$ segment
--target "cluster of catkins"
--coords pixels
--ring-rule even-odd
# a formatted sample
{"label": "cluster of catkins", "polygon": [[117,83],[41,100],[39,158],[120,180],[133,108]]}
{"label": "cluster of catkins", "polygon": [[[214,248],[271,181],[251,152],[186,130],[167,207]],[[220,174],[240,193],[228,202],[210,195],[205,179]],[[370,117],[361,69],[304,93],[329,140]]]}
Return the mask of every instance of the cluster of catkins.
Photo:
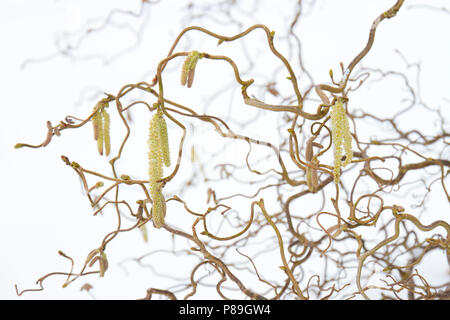
{"label": "cluster of catkins", "polygon": [[111,147],[110,138],[110,117],[106,109],[110,105],[104,101],[100,101],[94,108],[95,113],[92,119],[94,135],[94,138],[97,142],[97,146],[99,154],[103,156],[104,150],[106,155],[110,154]]}

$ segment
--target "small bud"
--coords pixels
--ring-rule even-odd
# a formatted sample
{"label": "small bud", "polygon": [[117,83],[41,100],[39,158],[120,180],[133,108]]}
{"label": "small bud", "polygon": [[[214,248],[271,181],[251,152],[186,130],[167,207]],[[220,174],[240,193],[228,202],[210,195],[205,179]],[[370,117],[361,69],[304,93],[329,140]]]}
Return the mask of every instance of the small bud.
{"label": "small bud", "polygon": [[72,161],[70,165],[74,168],[80,168],[80,166],[77,162],[73,161]]}
{"label": "small bud", "polygon": [[88,283],[85,283],[80,289],[80,291],[88,291],[92,289],[94,287]]}
{"label": "small bud", "polygon": [[104,183],[100,181],[96,183],[94,187],[95,188],[100,188],[104,186]]}
{"label": "small bud", "polygon": [[405,211],[404,207],[396,205],[394,205],[393,208],[396,212],[403,212]]}
{"label": "small bud", "polygon": [[24,147],[25,145],[21,143],[17,143],[14,147],[16,149],[18,149]]}
{"label": "small bud", "polygon": [[67,165],[71,165],[69,160],[67,156],[61,155],[61,158],[63,162]]}

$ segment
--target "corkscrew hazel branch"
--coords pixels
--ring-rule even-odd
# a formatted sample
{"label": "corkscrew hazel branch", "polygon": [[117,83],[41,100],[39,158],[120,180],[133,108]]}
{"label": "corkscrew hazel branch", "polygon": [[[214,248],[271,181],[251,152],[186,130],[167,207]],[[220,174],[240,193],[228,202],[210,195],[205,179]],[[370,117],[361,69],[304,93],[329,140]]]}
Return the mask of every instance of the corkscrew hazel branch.
{"label": "corkscrew hazel branch", "polygon": [[[370,226],[375,227],[387,238],[389,224],[379,218],[380,214],[384,207],[384,203],[381,199],[380,210],[372,210],[372,202],[379,198],[383,199],[380,194],[387,191],[383,189],[384,185],[392,185],[400,189],[400,181],[406,173],[414,170],[419,173],[429,166],[439,166],[443,188],[448,198],[444,183],[449,174],[444,172],[450,165],[447,160],[439,160],[426,154],[422,155],[414,146],[432,147],[441,142],[446,143],[447,133],[429,138],[420,133],[419,138],[415,140],[406,133],[407,146],[391,142],[387,143],[375,140],[365,144],[359,140],[357,135],[359,123],[356,119],[371,117],[365,113],[361,118],[350,113],[346,114],[347,118],[352,121],[353,129],[352,136],[355,149],[351,156],[361,159],[352,160],[344,154],[352,152],[345,149],[345,138],[340,142],[341,158],[340,156],[341,166],[347,162],[357,163],[364,162],[364,166],[361,170],[350,192],[346,190],[344,185],[339,189],[337,185],[329,186],[334,178],[332,166],[318,162],[330,154],[328,150],[333,146],[333,134],[327,125],[332,116],[328,114],[334,107],[339,96],[345,99],[348,93],[361,87],[349,89],[330,72],[330,76],[333,86],[319,85],[314,86],[313,78],[309,77],[311,85],[305,92],[305,102],[310,100],[309,92],[315,89],[322,103],[317,110],[316,114],[308,114],[302,109],[303,103],[288,102],[286,101],[296,101],[294,96],[285,97],[281,91],[273,95],[284,101],[279,104],[269,105],[262,101],[249,97],[247,91],[254,80],[242,81],[236,62],[225,56],[202,54],[205,59],[225,61],[233,68],[236,81],[242,88],[242,95],[246,104],[269,111],[280,112],[276,125],[280,132],[279,143],[267,138],[267,142],[256,136],[249,136],[245,126],[240,126],[239,121],[229,124],[233,117],[222,119],[214,115],[200,114],[181,104],[168,99],[163,95],[162,86],[162,72],[169,61],[177,57],[184,57],[189,56],[189,52],[170,53],[158,66],[158,73],[155,82],[151,84],[143,82],[125,85],[116,96],[107,96],[110,102],[115,100],[118,114],[122,119],[126,132],[117,156],[110,161],[113,177],[87,170],[77,163],[68,161],[67,157],[63,157],[63,162],[72,167],[80,178],[92,205],[100,207],[92,214],[94,215],[111,205],[116,208],[118,224],[117,228],[105,237],[101,247],[102,252],[106,246],[118,233],[141,229],[149,221],[153,219],[154,224],[159,226],[174,236],[181,236],[194,243],[194,247],[185,251],[173,249],[172,253],[187,252],[202,260],[195,265],[212,266],[222,276],[217,280],[216,290],[221,298],[227,299],[225,292],[227,285],[232,282],[238,286],[242,293],[251,298],[263,299],[264,295],[259,295],[249,290],[237,276],[237,272],[247,269],[249,272],[248,264],[242,268],[241,264],[226,260],[233,249],[241,248],[257,239],[256,235],[260,234],[270,225],[275,231],[277,239],[272,235],[271,239],[275,250],[281,249],[279,254],[282,258],[283,264],[282,268],[286,273],[282,282],[271,280],[267,282],[275,291],[274,299],[294,297],[299,297],[300,281],[306,279],[307,285],[302,292],[305,298],[315,295],[319,298],[328,299],[332,293],[339,292],[341,285],[335,286],[332,281],[341,281],[342,277],[361,257],[361,253],[367,252],[367,248],[373,247],[372,239],[367,239],[364,233],[357,233],[351,229]],[[199,213],[195,210],[190,210],[198,203],[190,198],[185,201],[175,195],[165,201],[162,191],[166,183],[172,179],[176,174],[182,158],[183,142],[187,129],[183,125],[190,121],[202,121],[212,125],[214,130],[222,137],[232,142],[239,140],[247,143],[251,146],[267,148],[275,152],[263,160],[274,160],[275,165],[271,165],[267,170],[259,170],[256,163],[252,163],[250,155],[251,147],[245,159],[245,163],[221,163],[215,166],[214,160],[221,160],[220,153],[217,158],[212,157],[209,159],[201,154],[201,161],[213,168],[220,169],[219,182],[233,181],[250,186],[256,192],[222,194],[222,190],[208,185],[208,195],[207,203],[214,202],[215,206]],[[125,145],[131,135],[130,119],[123,112],[128,112],[137,105],[145,106],[151,114],[155,113],[162,114],[161,118],[156,117],[159,141],[156,145],[159,151],[155,156],[149,158],[149,168],[153,166],[155,178],[147,180],[138,180],[118,170],[113,163],[122,156],[122,150],[126,150]],[[425,241],[417,240],[418,236],[413,229],[408,229],[404,238],[400,236],[388,243],[383,243],[375,253],[370,256],[375,262],[372,266],[388,265],[394,271],[413,266],[416,261],[420,261],[430,250],[426,249],[431,246],[444,250],[449,254],[448,238],[436,238],[437,234],[433,234],[430,238],[428,247],[424,245]],[[162,179],[163,165],[170,166],[170,155],[165,155],[163,151],[164,129],[168,132],[160,120],[166,117],[171,120],[171,124],[176,124],[184,130],[179,147],[179,154],[174,172],[168,177]],[[398,151],[398,146],[402,147],[400,156],[396,158],[399,162],[399,173],[396,179],[393,175],[389,180],[374,174],[375,169],[370,168],[371,161],[381,160],[383,162],[391,157],[383,156],[371,157],[367,154],[375,151],[377,155],[381,144],[386,148],[390,147]],[[185,209],[179,208],[191,219],[198,218],[192,226],[192,233],[188,234],[164,223],[165,209],[166,202],[172,201],[181,203]],[[255,199],[259,194],[263,194],[273,204],[280,204],[280,210],[271,215],[267,215],[268,219],[259,215],[253,215],[255,207],[264,203],[253,202],[249,219],[248,214],[242,211],[242,207],[231,204],[237,197],[248,199]],[[243,37],[253,30],[265,30],[271,51],[278,57],[273,45],[274,32],[266,32],[270,29],[259,26],[254,26],[234,37],[224,37],[197,27],[184,29],[184,31],[194,30],[203,32],[210,36],[218,38],[220,42],[231,42]],[[47,138],[42,145],[47,145],[48,137],[59,134],[65,128],[78,128],[92,120],[96,114],[96,109],[85,120],[70,116],[65,118],[67,123],[65,127],[61,124],[53,128],[50,135],[51,125],[48,125]],[[314,259],[319,258],[319,252],[325,253],[320,257],[326,262],[327,266],[331,263],[339,269],[338,273],[330,275],[328,267],[323,271],[324,277],[315,274],[308,279],[302,277],[308,275],[304,271],[310,267],[309,263],[315,263]],[[137,213],[133,212],[129,203],[118,196],[120,191],[133,185],[137,185],[142,189]],[[216,218],[222,216],[223,222],[231,222],[229,215],[224,213],[233,211],[238,212],[236,221],[229,224],[237,231],[229,237],[221,236],[222,224],[216,225]],[[343,191],[347,196],[346,203],[349,207],[350,215],[347,222],[341,218],[341,213],[345,212],[343,207],[337,207],[339,190]],[[418,258],[412,257],[409,263],[402,262],[395,266],[398,251],[409,253],[414,256],[414,249],[424,249]],[[321,207],[310,214],[302,207],[304,196],[311,197],[318,201]],[[95,179],[94,184],[100,178],[108,184],[93,201],[90,197],[90,193],[95,193],[97,184],[93,185],[89,180],[89,174]],[[201,269],[195,266],[190,277],[196,281],[186,281],[184,289],[202,285],[202,282],[197,276]],[[422,157],[424,161],[419,163],[402,164],[403,156],[406,152],[412,152],[416,156]],[[328,213],[324,207],[329,201],[328,193],[334,186],[337,190],[335,197],[331,199],[337,213]],[[132,102],[122,106],[126,95],[137,91],[144,95],[143,100]],[[365,191],[356,185],[358,181],[367,182],[379,182],[378,189]],[[323,229],[324,234],[316,240],[310,231],[317,225]],[[121,217],[126,216],[137,223],[129,227],[121,227]],[[339,219],[337,224],[327,228],[328,223],[318,217],[322,218],[326,216]],[[419,295],[419,290],[399,282],[409,292],[413,291],[421,297],[432,298],[432,294]],[[296,131],[300,135],[305,144],[303,149],[305,153],[304,162],[300,154],[302,150],[298,143]],[[144,100],[149,93],[158,99],[158,103],[152,106]],[[72,280],[87,273],[72,274],[72,270],[70,273],[52,273],[52,275],[63,274]],[[183,85],[192,85],[194,73],[189,74],[189,67]],[[198,187],[195,175],[183,185],[189,187]],[[362,263],[364,274],[376,272],[376,266],[370,271],[371,265]],[[101,261],[101,255],[97,253],[97,255],[87,262],[87,266]],[[422,230],[423,226],[413,221],[404,214],[403,219],[414,223],[414,229]],[[342,63],[341,67],[344,80],[357,81],[349,78],[350,73],[345,70]],[[246,180],[239,170],[243,170],[252,176],[258,175],[256,179]],[[101,117],[103,121],[96,129],[105,128],[106,117],[102,110]],[[103,275],[106,270],[104,260],[99,270],[94,273]],[[103,135],[102,151],[107,154],[106,137]],[[208,182],[217,182],[217,180],[210,180],[209,172],[205,170],[204,179]],[[391,291],[396,297],[400,289],[381,288],[378,289]],[[363,199],[369,202],[367,211],[361,210]],[[290,257],[284,256],[282,244],[286,244]],[[129,212],[125,213],[118,210],[119,205],[127,207]],[[194,227],[200,223],[201,232],[198,237]],[[289,154],[293,166],[284,159],[284,154]],[[180,116],[183,120],[178,121],[171,116],[175,113]],[[153,203],[152,215],[147,209],[147,205]],[[329,245],[323,252],[322,248],[328,237]],[[385,18],[392,16],[395,12],[388,12],[382,16]],[[309,120],[320,119],[320,122],[315,122],[309,126]],[[320,144],[329,139],[329,144],[324,147]],[[317,174],[320,170],[323,174],[321,182]],[[370,37],[372,42],[375,28],[372,28]],[[296,82],[295,76],[290,77],[291,84]],[[159,87],[159,91],[152,89],[157,83]],[[406,137],[402,135],[397,138],[399,142]],[[112,200],[105,199],[115,192]],[[161,295],[166,293],[170,296],[171,291],[162,291]],[[266,184],[267,179],[275,179],[275,181]],[[273,94],[273,87],[268,87],[267,90]],[[346,251],[341,251],[342,247],[338,246],[343,243]],[[321,126],[317,130],[313,130],[317,123]],[[260,253],[252,252],[252,259]],[[149,183],[155,183],[155,188],[149,187]],[[352,285],[356,286],[355,279],[351,278]],[[300,207],[293,205],[298,199]],[[365,216],[361,217],[357,212],[364,212]],[[352,241],[355,246],[345,246]],[[378,19],[374,25],[375,27],[382,20]],[[254,261],[253,270],[258,274]],[[289,127],[288,131],[289,135],[286,135],[285,127]],[[428,193],[432,185],[426,185]],[[413,277],[407,275],[401,280]],[[356,164],[352,169],[359,170]],[[356,64],[352,62],[350,70]],[[366,291],[370,287],[366,287],[361,290]],[[297,180],[297,176],[305,180]],[[401,223],[400,227],[404,227],[405,223]],[[183,291],[175,289],[175,293]],[[335,232],[340,232],[339,238]],[[301,0],[297,5],[301,7]],[[99,131],[95,135],[98,139]],[[354,195],[358,200],[354,202]],[[264,247],[264,254],[268,253]],[[219,241],[228,241],[223,244]],[[365,49],[364,55],[369,51]],[[329,97],[330,92],[334,98]],[[317,223],[313,222],[315,216]],[[319,202],[322,195],[322,203]],[[178,227],[186,227],[185,224]],[[344,254],[346,258],[341,260]],[[318,279],[315,285],[314,279]],[[321,129],[328,131],[324,133]],[[216,214],[212,215],[214,209]],[[380,122],[378,118],[374,120]],[[408,244],[413,241],[413,245]],[[295,286],[296,281],[299,286]],[[289,144],[289,148],[285,147]],[[307,185],[306,189],[303,185]]]}
{"label": "corkscrew hazel branch", "polygon": [[[314,155],[313,151],[313,147],[324,148],[321,144],[314,142],[315,136],[309,138],[306,144],[305,158],[308,163],[317,168],[318,162],[317,155]],[[306,167],[307,185],[309,190],[314,193],[316,192],[319,184],[318,179],[318,173],[316,168],[312,168],[308,166]]]}

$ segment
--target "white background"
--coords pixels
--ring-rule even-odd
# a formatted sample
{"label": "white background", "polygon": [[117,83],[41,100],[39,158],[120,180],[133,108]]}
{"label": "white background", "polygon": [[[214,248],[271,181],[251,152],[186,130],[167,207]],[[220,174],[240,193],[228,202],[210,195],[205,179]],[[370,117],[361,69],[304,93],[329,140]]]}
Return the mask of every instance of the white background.
{"label": "white background", "polygon": [[[56,123],[67,115],[86,116],[96,103],[91,97],[102,91],[114,94],[125,84],[152,79],[157,62],[165,56],[178,32],[184,27],[185,15],[179,1],[166,1],[147,7],[142,17],[134,18],[119,14],[113,18],[115,24],[94,35],[84,38],[79,49],[73,50],[73,58],[57,54],[56,41],[76,43],[78,35],[88,21],[93,26],[99,25],[113,8],[122,8],[136,12],[140,9],[138,1],[108,1],[2,0],[0,4],[0,34],[1,44],[0,75],[1,109],[0,126],[0,198],[1,202],[0,245],[0,299],[92,299],[87,293],[79,290],[86,281],[94,285],[93,295],[102,299],[131,299],[143,297],[148,287],[165,287],[164,281],[131,263],[127,265],[127,273],[117,265],[125,259],[139,256],[153,249],[152,239],[164,239],[163,231],[149,229],[150,243],[144,244],[138,232],[123,235],[109,247],[110,267],[104,279],[93,277],[81,279],[65,289],[61,288],[64,277],[50,278],[44,282],[45,291],[16,296],[14,283],[21,289],[32,288],[39,277],[51,271],[68,271],[69,263],[56,253],[59,249],[74,258],[80,267],[87,252],[96,247],[106,233],[115,228],[115,221],[104,217],[92,217],[88,201],[82,194],[79,181],[74,172],[60,160],[60,154],[76,161],[91,161],[91,168],[100,170],[107,160],[97,156],[89,127],[64,133],[44,149],[13,149],[17,142],[40,144],[46,135],[46,120]],[[422,99],[433,106],[443,105],[448,120],[450,53],[448,37],[450,30],[450,14],[426,8],[419,9],[411,6],[425,3],[441,8],[447,1],[407,1],[396,18],[384,22],[379,27],[373,49],[363,62],[364,66],[397,66],[403,62],[395,50],[400,50],[411,63],[422,62],[420,86]],[[319,1],[302,21],[301,36],[304,58],[317,82],[328,81],[328,71],[331,67],[337,72],[340,60],[347,64],[364,47],[373,19],[395,2],[382,0],[360,1]],[[283,22],[292,12],[280,5],[271,7],[275,1],[262,1],[253,21],[242,16],[244,29],[254,23],[264,23],[281,35],[286,31]],[[146,142],[145,119],[141,139],[136,145],[136,167],[129,170],[146,178],[145,150],[140,151],[139,144]],[[179,90],[174,81],[166,85],[166,94],[187,100],[195,98],[191,92]],[[218,25],[206,19],[204,26],[222,34],[232,35],[240,31],[234,26]],[[365,107],[376,108],[389,103],[389,92],[382,96],[375,95]],[[164,273],[176,274],[178,260],[164,255]],[[197,72],[204,75],[203,81],[198,78],[198,90],[208,91],[204,86],[218,77],[209,75],[206,68]],[[433,208],[448,220],[449,202],[439,199]],[[203,51],[220,52],[213,41],[204,43]],[[419,115],[414,121],[425,130],[434,124],[421,120]],[[141,41],[136,44],[136,33],[129,30],[142,28]],[[440,267],[436,277],[448,277],[448,271]],[[248,107],[241,105],[239,111],[244,115]],[[142,110],[135,117],[149,117]],[[197,298],[207,298],[206,292],[200,292]],[[183,42],[181,48],[189,48],[189,42]]]}

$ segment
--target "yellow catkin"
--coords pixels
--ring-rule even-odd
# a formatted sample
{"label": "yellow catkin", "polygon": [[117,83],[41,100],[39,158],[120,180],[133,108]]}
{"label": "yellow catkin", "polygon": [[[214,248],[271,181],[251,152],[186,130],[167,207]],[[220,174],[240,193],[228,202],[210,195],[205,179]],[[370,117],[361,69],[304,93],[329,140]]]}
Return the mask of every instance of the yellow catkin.
{"label": "yellow catkin", "polygon": [[144,242],[148,242],[148,235],[145,223],[143,226],[142,224],[139,228],[139,230],[140,230],[143,237]]}
{"label": "yellow catkin", "polygon": [[166,213],[166,206],[164,197],[161,188],[161,184],[157,181],[162,178],[163,172],[162,166],[164,162],[168,167],[170,164],[169,150],[167,128],[162,112],[158,110],[151,119],[149,127],[149,132],[148,145],[149,149],[148,153],[149,169],[149,180],[150,192],[153,202],[152,212],[154,224],[156,228],[160,228],[164,222],[164,220]]}
{"label": "yellow catkin", "polygon": [[103,121],[103,117],[102,113],[98,111],[96,114],[96,122],[98,127],[97,142],[97,148],[100,155],[103,155],[104,134]]}
{"label": "yellow catkin", "polygon": [[160,228],[164,223],[164,221],[166,214],[166,203],[163,195],[161,191],[161,189],[159,189],[155,195],[153,197],[153,205],[152,209],[153,221],[156,228]]}
{"label": "yellow catkin", "polygon": [[160,145],[161,149],[162,156],[163,162],[166,167],[169,167],[171,163],[170,160],[170,153],[168,137],[167,125],[162,113],[163,112],[158,112],[159,120]]}
{"label": "yellow catkin", "polygon": [[198,157],[196,151],[195,152],[195,147],[193,144],[191,147],[191,162],[193,163],[198,161]]}
{"label": "yellow catkin", "polygon": [[149,166],[149,174],[150,190],[157,188],[156,181],[162,178],[162,158],[160,150],[160,140],[158,115],[156,113],[150,122],[148,144],[149,150],[148,154]]}
{"label": "yellow catkin", "polygon": [[[332,138],[334,149],[334,172],[333,170],[335,184],[338,184],[339,182],[340,171],[341,167],[345,166],[351,162],[352,158],[352,137],[350,131],[348,120],[346,115],[344,105],[342,99],[338,99],[332,107],[331,116],[331,124]],[[343,152],[344,150],[346,158],[343,163],[342,161]]]}
{"label": "yellow catkin", "polygon": [[182,68],[181,76],[180,81],[181,85],[184,86],[187,84],[187,86],[189,89],[192,85],[194,78],[196,65],[199,59],[203,57],[198,51],[194,50],[189,53],[184,62]]}
{"label": "yellow catkin", "polygon": [[105,273],[108,268],[108,261],[105,253],[103,252],[100,253],[99,266],[100,271],[99,276],[102,277],[103,277]]}
{"label": "yellow catkin", "polygon": [[185,60],[183,64],[181,73],[180,82],[182,86],[185,86],[187,82],[187,78],[189,71],[189,55]]}
{"label": "yellow catkin", "polygon": [[92,118],[92,124],[93,128],[94,140],[96,141],[98,140],[99,128],[99,120],[98,113],[95,113],[93,117]]}
{"label": "yellow catkin", "polygon": [[110,154],[111,147],[110,142],[110,117],[108,113],[105,108],[102,110],[103,124],[103,137],[105,150],[105,154],[108,155]]}

